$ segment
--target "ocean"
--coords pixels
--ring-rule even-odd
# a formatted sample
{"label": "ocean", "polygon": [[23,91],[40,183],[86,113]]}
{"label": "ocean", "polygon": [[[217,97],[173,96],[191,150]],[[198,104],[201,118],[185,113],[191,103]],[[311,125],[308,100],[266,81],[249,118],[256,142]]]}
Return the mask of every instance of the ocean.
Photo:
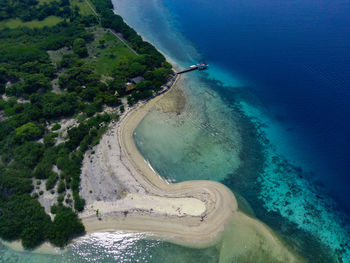
{"label": "ocean", "polygon": [[[154,110],[148,114],[135,131],[135,141],[141,152],[159,174],[171,182],[199,179],[216,180],[228,186],[246,205],[246,210],[273,229],[295,252],[314,262],[350,262],[350,236],[349,232],[350,188],[348,177],[350,173],[350,74],[350,2],[341,0],[300,0],[290,1],[222,0],[218,1],[202,0],[113,0],[115,10],[130,25],[146,39],[154,44],[179,67],[185,68],[202,60],[209,64],[209,71],[187,73],[180,81],[187,103],[182,114],[176,115]],[[37,255],[14,252],[0,245],[0,262],[233,262],[237,261],[223,257],[219,246],[198,250],[155,240],[144,240],[141,235],[121,233],[97,233],[77,240],[60,256]]]}

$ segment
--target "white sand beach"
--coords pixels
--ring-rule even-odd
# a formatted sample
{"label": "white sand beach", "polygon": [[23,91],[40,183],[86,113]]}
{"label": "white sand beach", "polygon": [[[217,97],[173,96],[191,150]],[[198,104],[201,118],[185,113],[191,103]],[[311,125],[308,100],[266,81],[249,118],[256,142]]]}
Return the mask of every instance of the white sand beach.
{"label": "white sand beach", "polygon": [[[110,129],[102,138],[99,145],[94,148],[95,155],[86,154],[83,165],[81,180],[81,195],[87,202],[84,212],[80,216],[88,232],[115,230],[124,230],[146,232],[176,243],[187,244],[198,247],[207,246],[218,239],[228,221],[237,210],[237,202],[231,191],[223,185],[212,181],[188,181],[171,185],[155,172],[148,162],[146,162],[136,147],[133,138],[133,133],[138,124],[153,107],[161,105],[160,101],[168,94],[163,94],[146,103],[142,102],[125,113],[117,123],[112,124]],[[174,102],[167,105],[167,111],[179,113],[181,106]],[[179,97],[179,91],[174,90],[172,95]],[[164,99],[169,102],[169,96]],[[185,103],[180,100],[180,104]]]}

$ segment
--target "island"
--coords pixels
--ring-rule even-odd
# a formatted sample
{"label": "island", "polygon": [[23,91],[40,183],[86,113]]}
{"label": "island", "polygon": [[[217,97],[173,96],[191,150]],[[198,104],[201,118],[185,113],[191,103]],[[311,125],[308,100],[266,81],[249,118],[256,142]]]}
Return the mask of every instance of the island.
{"label": "island", "polygon": [[[10,246],[19,242],[24,249],[34,249],[48,241],[54,246],[65,247],[73,238],[92,232],[124,230],[144,233],[150,238],[155,238],[193,247],[207,247],[220,242],[227,228],[235,229],[234,238],[249,240],[250,248],[267,252],[272,259],[283,258],[285,262],[297,262],[301,261],[267,226],[242,212],[234,195],[225,185],[211,181],[189,181],[178,183],[170,183],[163,179],[143,157],[137,148],[133,139],[134,130],[146,114],[155,107],[165,107],[169,113],[180,114],[184,103],[178,81],[180,75],[174,73],[173,67],[156,48],[144,40],[117,15],[113,13],[111,0],[84,0],[58,1],[52,0],[14,1],[13,7],[8,0],[1,3],[0,24],[0,90],[2,94],[0,101],[0,236]],[[244,249],[237,244],[236,248],[244,253]]]}

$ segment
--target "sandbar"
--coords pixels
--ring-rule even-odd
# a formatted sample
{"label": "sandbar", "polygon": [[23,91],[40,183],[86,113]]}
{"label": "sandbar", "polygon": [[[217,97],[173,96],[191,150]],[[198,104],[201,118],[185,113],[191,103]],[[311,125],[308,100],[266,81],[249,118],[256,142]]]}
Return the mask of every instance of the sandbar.
{"label": "sandbar", "polygon": [[[107,134],[101,139],[100,143],[94,150],[94,156],[85,158],[83,165],[81,194],[87,201],[86,209],[80,216],[88,232],[119,230],[136,231],[150,234],[172,242],[198,247],[205,247],[217,241],[222,233],[227,222],[237,210],[237,202],[232,192],[224,185],[211,181],[189,181],[178,183],[169,183],[160,176],[143,157],[136,146],[133,137],[134,130],[147,113],[158,104],[165,94],[164,93],[147,102],[142,102],[127,111],[118,122],[112,124]],[[179,114],[179,107],[175,105],[175,113]]]}

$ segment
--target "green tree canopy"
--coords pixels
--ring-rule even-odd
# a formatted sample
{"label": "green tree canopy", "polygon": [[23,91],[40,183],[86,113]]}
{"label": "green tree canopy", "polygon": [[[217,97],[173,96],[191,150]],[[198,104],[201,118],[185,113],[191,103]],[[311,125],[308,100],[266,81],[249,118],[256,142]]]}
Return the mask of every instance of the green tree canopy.
{"label": "green tree canopy", "polygon": [[2,238],[6,240],[13,240],[21,237],[23,246],[27,248],[34,248],[47,238],[51,223],[50,217],[45,213],[44,209],[39,202],[28,195],[18,195],[5,202],[0,200],[0,207],[1,211],[0,218],[0,230]]}
{"label": "green tree canopy", "polygon": [[82,58],[87,56],[88,55],[88,51],[86,47],[86,43],[84,39],[80,38],[76,39],[75,39],[73,43],[73,52],[78,55],[78,56]]}
{"label": "green tree canopy", "polygon": [[50,79],[43,74],[41,73],[37,73],[39,74],[27,74],[29,75],[25,76],[24,83],[24,92],[28,94],[30,94],[39,90],[39,89],[46,90],[50,89],[51,87]]}
{"label": "green tree canopy", "polygon": [[129,70],[130,72],[130,77],[135,77],[141,75],[145,72],[146,68],[146,66],[142,65],[141,64],[137,62],[133,62],[130,66]]}
{"label": "green tree canopy", "polygon": [[73,212],[70,208],[64,207],[63,205],[59,205],[56,209],[56,214],[51,231],[50,236],[50,242],[58,246],[63,246],[67,244],[71,239],[73,235],[77,235],[82,234],[86,231],[83,225],[79,220],[77,214]]}
{"label": "green tree canopy", "polygon": [[39,126],[32,122],[29,122],[21,126],[15,130],[15,138],[16,140],[22,142],[37,139],[41,137],[43,133],[43,129]]}

